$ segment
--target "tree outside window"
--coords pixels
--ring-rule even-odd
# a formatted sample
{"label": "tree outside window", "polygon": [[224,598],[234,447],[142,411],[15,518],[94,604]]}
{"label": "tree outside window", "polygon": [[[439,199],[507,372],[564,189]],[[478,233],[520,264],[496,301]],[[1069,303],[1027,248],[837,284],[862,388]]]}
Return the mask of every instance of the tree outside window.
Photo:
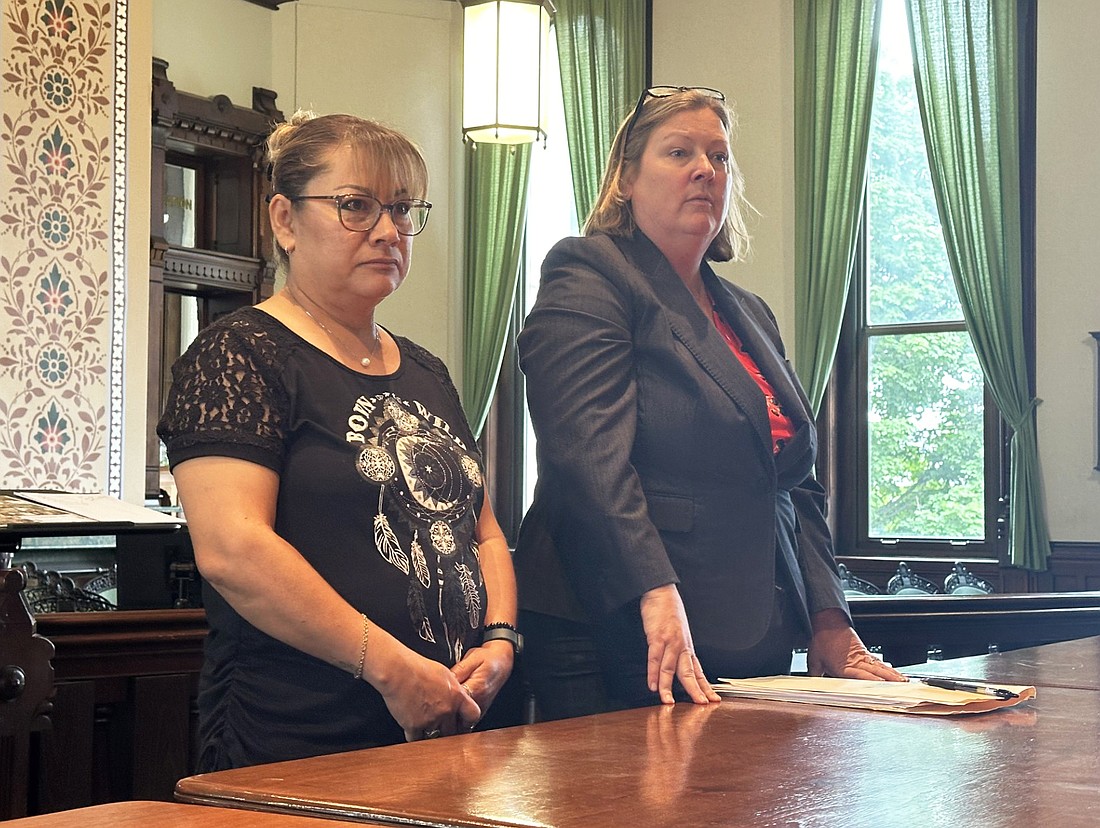
{"label": "tree outside window", "polygon": [[928,166],[916,94],[906,18],[901,0],[884,0],[868,159],[863,269],[852,282],[859,372],[854,386],[862,415],[856,429],[860,501],[858,535],[865,543],[909,541],[986,542],[991,501],[986,492],[997,487],[988,480],[986,435],[995,435],[996,412],[987,405],[984,380],[968,334],[947,257]]}

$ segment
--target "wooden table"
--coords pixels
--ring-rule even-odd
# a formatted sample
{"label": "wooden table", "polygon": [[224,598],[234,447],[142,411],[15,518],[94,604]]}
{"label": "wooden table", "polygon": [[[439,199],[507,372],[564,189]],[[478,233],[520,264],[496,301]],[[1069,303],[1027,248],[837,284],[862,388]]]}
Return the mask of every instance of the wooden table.
{"label": "wooden table", "polygon": [[288,828],[335,828],[339,824],[327,819],[252,811],[208,808],[185,804],[156,801],[130,801],[87,807],[4,822],[5,828],[148,828],[151,824],[175,828]]}
{"label": "wooden table", "polygon": [[1038,688],[1064,688],[1100,691],[1100,635],[1076,641],[1062,642],[1008,652],[940,661],[933,661],[902,669],[906,673],[936,675],[977,679],[1008,684],[1034,685]]}
{"label": "wooden table", "polygon": [[[179,782],[176,797],[188,802],[316,814],[348,820],[371,820],[421,826],[597,828],[601,826],[735,826],[866,827],[920,826],[1015,828],[1049,825],[1071,828],[1100,824],[1100,691],[1043,686],[1034,701],[988,714],[939,718],[740,700],[703,707],[684,704],[607,714],[190,777]],[[1080,645],[1084,653],[1096,653],[1095,640]]]}

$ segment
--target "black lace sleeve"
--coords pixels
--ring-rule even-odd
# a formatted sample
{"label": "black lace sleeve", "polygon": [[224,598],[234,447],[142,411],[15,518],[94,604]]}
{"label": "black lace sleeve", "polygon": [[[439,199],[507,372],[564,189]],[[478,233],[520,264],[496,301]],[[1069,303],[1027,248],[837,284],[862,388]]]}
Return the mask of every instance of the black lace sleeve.
{"label": "black lace sleeve", "polygon": [[222,319],[205,329],[173,366],[173,383],[157,432],[166,445],[171,466],[195,457],[213,455],[241,458],[280,471],[284,454],[284,426],[288,409],[288,398],[277,368],[278,338],[264,321],[263,312],[247,309]]}

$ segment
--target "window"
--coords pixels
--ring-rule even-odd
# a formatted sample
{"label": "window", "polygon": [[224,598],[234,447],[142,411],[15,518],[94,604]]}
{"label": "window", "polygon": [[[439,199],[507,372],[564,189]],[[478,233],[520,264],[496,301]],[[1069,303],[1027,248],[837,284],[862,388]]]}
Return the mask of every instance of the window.
{"label": "window", "polygon": [[[518,364],[515,340],[537,295],[542,261],[551,247],[562,238],[579,233],[572,183],[560,82],[552,80],[543,85],[544,104],[547,108],[547,140],[532,147],[530,170],[524,248],[507,346],[492,407],[483,438],[492,448],[486,452],[490,465],[497,517],[510,543],[515,542],[521,520],[532,501],[537,475],[534,434],[527,411],[523,376]],[[551,46],[545,71],[553,78],[559,77],[557,46]]]}
{"label": "window", "polygon": [[164,167],[164,222],[163,237],[168,244],[188,248],[205,247],[198,238],[196,224],[201,225],[201,218],[197,223],[196,218],[202,207],[202,198],[199,191],[204,179],[201,167],[195,163],[177,162],[171,155],[167,155]]}
{"label": "window", "polygon": [[[528,209],[525,237],[525,249],[516,304],[523,312],[517,319],[516,332],[521,329],[523,320],[532,308],[538,291],[542,262],[551,247],[564,237],[579,234],[565,126],[564,105],[561,95],[561,86],[559,82],[546,85],[552,87],[553,97],[545,102],[549,110],[546,148],[536,147],[533,152],[528,193]],[[523,404],[522,485],[524,513],[532,502],[537,473],[535,454],[535,439],[524,397]],[[555,78],[559,73],[556,48],[550,50],[548,70]]]}
{"label": "window", "polygon": [[856,412],[854,416],[840,416],[837,438],[840,548],[858,555],[996,556],[1001,453],[999,418],[988,396],[951,275],[930,176],[917,101],[907,23],[902,0],[883,0],[861,243],[838,361],[837,391],[841,410]]}

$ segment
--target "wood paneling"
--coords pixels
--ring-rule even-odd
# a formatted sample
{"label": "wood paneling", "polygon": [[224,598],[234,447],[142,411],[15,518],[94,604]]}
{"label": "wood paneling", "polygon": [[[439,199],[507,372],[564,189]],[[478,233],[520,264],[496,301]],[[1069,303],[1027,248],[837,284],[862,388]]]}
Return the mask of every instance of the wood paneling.
{"label": "wood paneling", "polygon": [[1003,651],[1092,636],[1100,634],[1100,592],[967,596],[852,596],[849,600],[855,628],[867,646],[881,647],[883,657],[895,665],[909,665],[924,662],[931,647],[938,649],[944,659],[988,653],[992,645]]}
{"label": "wood paneling", "polygon": [[162,610],[47,614],[38,617],[39,632],[55,644],[56,691],[51,728],[40,735],[31,762],[31,786],[28,813],[45,813],[102,803],[133,799],[170,800],[176,780],[194,770],[195,698],[206,628],[203,610]]}

